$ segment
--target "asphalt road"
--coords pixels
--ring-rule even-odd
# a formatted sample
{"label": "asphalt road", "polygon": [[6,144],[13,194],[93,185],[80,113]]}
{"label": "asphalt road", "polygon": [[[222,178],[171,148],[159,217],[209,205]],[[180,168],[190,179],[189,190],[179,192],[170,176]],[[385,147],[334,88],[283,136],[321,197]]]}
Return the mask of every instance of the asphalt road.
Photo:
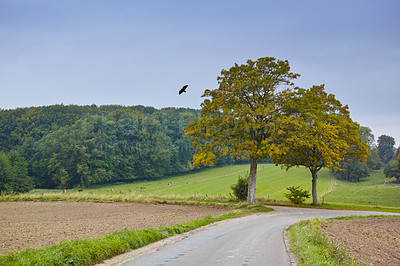
{"label": "asphalt road", "polygon": [[285,247],[283,232],[286,227],[301,220],[316,217],[321,217],[326,218],[339,216],[385,214],[381,212],[349,211],[323,210],[298,208],[280,207],[273,207],[276,211],[270,213],[253,215],[235,219],[215,225],[188,235],[181,239],[168,244],[154,251],[151,251],[131,260],[127,260],[121,265],[186,265],[280,265],[291,265],[291,261],[288,253]]}

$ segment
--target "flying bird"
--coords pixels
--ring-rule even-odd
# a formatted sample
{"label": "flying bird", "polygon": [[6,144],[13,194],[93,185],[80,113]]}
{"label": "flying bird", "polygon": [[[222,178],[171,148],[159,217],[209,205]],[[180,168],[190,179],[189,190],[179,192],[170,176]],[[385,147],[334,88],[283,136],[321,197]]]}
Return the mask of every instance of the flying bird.
{"label": "flying bird", "polygon": [[189,85],[185,85],[181,88],[183,89],[180,89],[179,94],[180,96],[182,93],[186,93],[186,89],[188,86]]}

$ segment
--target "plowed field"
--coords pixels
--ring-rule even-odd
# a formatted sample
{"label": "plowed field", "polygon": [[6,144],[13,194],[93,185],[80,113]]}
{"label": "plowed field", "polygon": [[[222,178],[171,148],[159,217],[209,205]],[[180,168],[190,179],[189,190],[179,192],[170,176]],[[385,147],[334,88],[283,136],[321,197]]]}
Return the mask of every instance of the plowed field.
{"label": "plowed field", "polygon": [[76,202],[0,202],[0,254],[26,249],[29,246],[33,248],[54,244],[63,241],[75,239],[89,238],[126,229],[139,229],[161,225],[165,226],[182,223],[197,219],[202,219],[208,215],[217,216],[227,212],[227,209],[199,206],[156,204]]}
{"label": "plowed field", "polygon": [[322,229],[334,242],[342,244],[350,253],[354,257],[360,262],[370,265],[400,265],[400,218],[376,218],[374,219],[340,220],[330,222],[323,224]]}

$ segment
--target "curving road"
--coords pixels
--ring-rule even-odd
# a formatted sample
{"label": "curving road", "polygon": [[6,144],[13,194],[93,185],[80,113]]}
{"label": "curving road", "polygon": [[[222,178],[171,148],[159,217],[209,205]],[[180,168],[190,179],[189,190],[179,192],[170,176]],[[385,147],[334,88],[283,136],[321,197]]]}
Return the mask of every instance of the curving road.
{"label": "curving road", "polygon": [[351,211],[323,210],[285,207],[274,207],[275,211],[270,213],[252,215],[227,221],[210,226],[205,229],[190,233],[180,239],[167,244],[165,246],[148,251],[144,254],[133,259],[125,258],[125,262],[119,265],[215,265],[291,265],[291,261],[288,253],[286,250],[283,236],[283,232],[286,227],[301,220],[317,217],[327,218],[336,216],[386,214],[381,212]]}

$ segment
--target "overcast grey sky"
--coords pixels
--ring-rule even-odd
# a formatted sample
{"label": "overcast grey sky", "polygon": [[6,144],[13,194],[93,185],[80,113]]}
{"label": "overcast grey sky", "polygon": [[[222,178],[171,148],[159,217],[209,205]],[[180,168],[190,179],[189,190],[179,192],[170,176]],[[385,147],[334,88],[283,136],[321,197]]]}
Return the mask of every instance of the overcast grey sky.
{"label": "overcast grey sky", "polygon": [[[324,83],[328,93],[334,94],[344,104],[348,104],[353,120],[372,129],[375,139],[384,134],[394,137],[398,147],[400,142],[400,1],[394,0],[334,0],[239,1],[231,0],[176,1],[168,0],[119,1],[91,0],[0,0],[0,109],[59,104],[96,104],[141,105],[157,107],[181,107],[200,108],[204,89],[217,87],[217,77],[222,69],[229,69],[234,63],[243,64],[246,60],[269,56],[288,60],[294,72],[302,74],[295,84],[305,88]],[[185,84],[189,84],[186,94],[178,96],[178,90]]]}

